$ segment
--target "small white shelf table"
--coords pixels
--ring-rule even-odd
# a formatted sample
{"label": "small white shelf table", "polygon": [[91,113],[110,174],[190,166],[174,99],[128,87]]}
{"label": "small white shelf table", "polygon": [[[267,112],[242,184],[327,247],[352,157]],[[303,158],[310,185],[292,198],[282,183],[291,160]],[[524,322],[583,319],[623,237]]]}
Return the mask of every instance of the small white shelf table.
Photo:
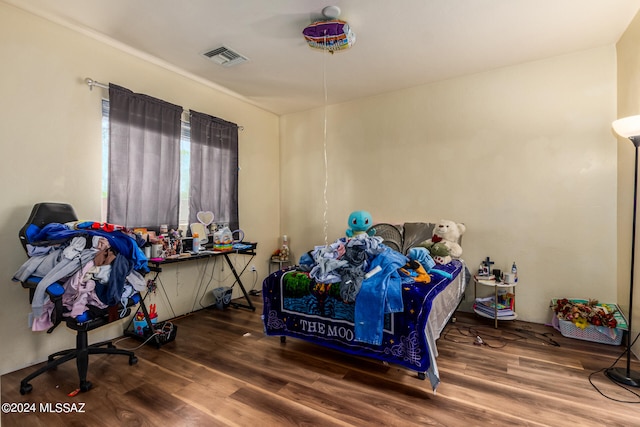
{"label": "small white shelf table", "polygon": [[290,260],[270,259],[269,262],[269,274],[271,274],[273,269],[272,267],[277,266],[275,270],[276,271],[283,269],[285,267],[290,266],[292,265]]}
{"label": "small white shelf table", "polygon": [[[493,287],[494,289],[494,314],[492,315],[477,309],[474,306],[474,312],[479,315],[486,318],[494,319],[494,327],[498,329],[498,320],[504,321],[517,319],[517,314],[515,311],[515,291],[516,283],[512,283],[496,282],[496,280],[490,279],[484,279],[481,277],[474,276],[474,301],[477,301],[477,285]],[[514,300],[513,315],[502,316],[498,316],[498,308],[497,304],[498,298],[498,290],[502,288],[507,289],[511,289],[514,296]]]}

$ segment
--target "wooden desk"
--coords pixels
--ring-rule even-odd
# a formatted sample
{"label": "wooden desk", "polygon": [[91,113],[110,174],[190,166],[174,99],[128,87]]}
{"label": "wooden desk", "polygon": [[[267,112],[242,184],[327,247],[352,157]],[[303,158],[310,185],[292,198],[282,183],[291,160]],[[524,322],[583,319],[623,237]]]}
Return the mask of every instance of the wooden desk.
{"label": "wooden desk", "polygon": [[[248,267],[252,260],[256,254],[257,243],[241,242],[242,245],[246,245],[246,248],[229,250],[220,252],[206,249],[197,253],[193,253],[189,256],[169,258],[165,259],[153,258],[148,261],[149,266],[151,270],[156,272],[156,277],[162,270],[163,265],[204,259],[219,256],[223,256],[231,270],[235,278],[232,288],[237,282],[248,304],[241,304],[233,301],[231,305],[236,308],[241,307],[255,311],[255,307],[252,303],[240,277]],[[238,274],[237,270],[229,257],[230,254],[237,254],[249,256],[244,266]],[[165,291],[165,296],[168,298]]]}

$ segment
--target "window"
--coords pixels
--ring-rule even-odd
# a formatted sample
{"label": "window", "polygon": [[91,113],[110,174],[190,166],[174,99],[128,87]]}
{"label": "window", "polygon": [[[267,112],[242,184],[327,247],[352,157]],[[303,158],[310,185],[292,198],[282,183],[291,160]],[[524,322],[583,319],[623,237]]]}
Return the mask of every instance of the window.
{"label": "window", "polygon": [[179,216],[179,227],[182,229],[186,229],[189,224],[189,206],[190,170],[190,158],[191,154],[190,145],[190,123],[181,120],[180,156],[180,193]]}
{"label": "window", "polygon": [[[239,227],[237,209],[237,125],[200,113],[192,112],[190,118],[195,114],[198,125],[198,136],[194,142],[191,136],[191,126],[188,121],[180,120],[179,154],[176,161],[179,165],[168,165],[169,169],[178,166],[179,185],[175,188],[179,194],[177,206],[177,223],[170,218],[172,214],[165,216],[158,216],[155,220],[137,215],[135,211],[130,215],[128,206],[123,221],[115,221],[109,216],[110,188],[114,188],[110,175],[114,169],[110,148],[115,146],[110,139],[110,134],[122,135],[121,124],[119,130],[114,132],[110,119],[110,100],[102,100],[102,221],[112,222],[131,227],[140,226],[152,228],[158,228],[160,224],[170,224],[184,230],[188,229],[188,224],[195,221],[197,210],[210,210],[214,212],[217,222],[229,223],[231,227]],[[164,151],[147,155],[147,149],[143,147],[143,155],[134,156],[139,163],[121,173],[115,174],[121,182],[123,174],[137,175],[138,165],[140,170],[156,167],[157,164],[165,164],[165,161],[157,162],[158,156],[162,156]],[[135,145],[147,144],[144,134],[140,135],[134,125],[126,122],[125,128],[129,144]],[[229,140],[228,133],[224,133],[227,128],[231,128],[235,134],[235,144],[221,146],[218,142],[210,142],[211,137],[222,141],[222,133]],[[129,185],[129,178],[124,178],[127,184],[116,188],[126,188],[128,192],[135,192],[136,185]],[[206,154],[211,151],[224,152],[223,156]],[[127,204],[133,199],[120,197],[119,204],[125,199]],[[192,160],[193,146],[198,157]],[[154,173],[162,174],[164,170],[160,168]],[[128,157],[126,163],[134,163]],[[119,163],[123,162],[121,154]],[[218,130],[221,125],[224,131]],[[192,183],[194,176],[197,182]],[[137,177],[130,182],[136,182]],[[160,193],[165,188],[161,186]],[[213,131],[210,122],[214,125]]]}

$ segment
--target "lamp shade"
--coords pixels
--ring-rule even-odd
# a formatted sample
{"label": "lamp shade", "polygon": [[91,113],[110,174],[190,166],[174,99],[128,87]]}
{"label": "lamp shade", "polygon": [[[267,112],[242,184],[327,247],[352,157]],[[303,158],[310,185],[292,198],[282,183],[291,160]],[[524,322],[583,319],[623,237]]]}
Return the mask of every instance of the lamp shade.
{"label": "lamp shade", "polygon": [[635,115],[616,120],[612,124],[613,130],[620,136],[627,138],[635,137],[640,136],[640,115]]}

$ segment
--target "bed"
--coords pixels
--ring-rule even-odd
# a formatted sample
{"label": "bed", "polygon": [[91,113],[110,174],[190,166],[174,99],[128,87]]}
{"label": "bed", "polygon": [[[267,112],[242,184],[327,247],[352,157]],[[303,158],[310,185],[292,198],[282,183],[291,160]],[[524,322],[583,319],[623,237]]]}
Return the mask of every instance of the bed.
{"label": "bed", "polygon": [[[417,281],[410,275],[401,275],[401,308],[392,312],[385,311],[381,320],[381,334],[378,340],[371,340],[369,334],[364,341],[358,327],[361,317],[356,306],[362,300],[346,301],[339,289],[344,286],[344,280],[330,284],[318,282],[309,272],[308,266],[299,265],[274,272],[263,281],[263,318],[265,333],[272,336],[280,336],[283,342],[288,337],[301,339],[353,355],[371,358],[403,367],[416,372],[420,379],[429,378],[434,393],[440,381],[436,362],[437,352],[436,341],[461,301],[470,278],[468,270],[463,260],[454,258],[450,263],[436,266],[429,270],[430,282]],[[420,233],[407,233],[407,224],[397,227],[405,237],[402,242],[386,245],[381,237],[370,238],[380,240],[383,253],[401,256],[425,236],[430,237],[431,223],[410,223],[419,225]],[[373,257],[372,265],[383,254]],[[401,251],[395,251],[392,247],[399,247]],[[317,268],[317,262],[312,265]]]}

